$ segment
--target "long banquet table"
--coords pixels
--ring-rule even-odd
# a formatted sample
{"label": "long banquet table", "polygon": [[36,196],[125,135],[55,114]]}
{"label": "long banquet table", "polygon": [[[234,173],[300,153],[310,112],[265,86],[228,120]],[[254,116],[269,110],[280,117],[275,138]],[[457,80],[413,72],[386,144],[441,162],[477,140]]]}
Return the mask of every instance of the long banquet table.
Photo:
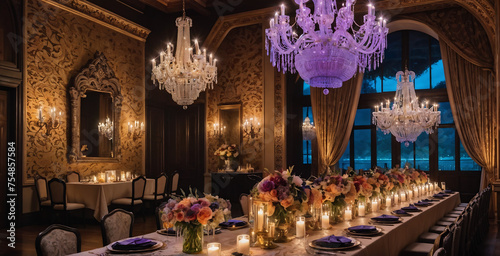
{"label": "long banquet table", "polygon": [[[421,233],[427,232],[428,229],[448,212],[454,209],[460,202],[460,197],[458,191],[450,196],[427,207],[421,207],[422,211],[413,213],[413,216],[403,217],[403,222],[392,226],[380,226],[383,230],[383,235],[374,237],[364,238],[354,238],[361,242],[361,246],[355,249],[341,251],[341,255],[371,256],[375,255],[396,256],[409,244],[416,241]],[[288,243],[277,244],[277,249],[266,250],[255,247],[251,247],[251,255],[309,255],[310,253],[306,249],[309,241],[333,234],[346,236],[344,229],[350,226],[369,224],[369,219],[384,213],[389,214],[388,210],[369,214],[364,217],[358,217],[351,221],[335,224],[332,229],[325,231],[308,231],[306,239],[295,239]],[[145,238],[161,241],[165,244],[163,248],[155,251],[136,255],[186,255],[182,253],[182,238],[164,236],[154,232],[141,236]],[[223,230],[222,233],[214,236],[205,236],[204,252],[206,255],[206,243],[213,242],[219,242],[222,246],[222,256],[230,256],[236,249],[236,236],[240,234],[248,234],[248,228],[233,231]],[[74,255],[108,255],[107,249],[103,247],[96,249],[80,253]],[[399,205],[393,207],[391,211],[403,207]]]}
{"label": "long banquet table", "polygon": [[[67,192],[67,198],[68,202],[85,204],[86,208],[94,210],[94,218],[99,221],[108,213],[108,205],[110,205],[112,200],[120,198],[129,197],[132,195],[132,181],[123,181],[125,182],[101,183],[70,182],[66,184]],[[150,194],[154,193],[155,185],[155,179],[147,179],[146,182],[145,194]]]}

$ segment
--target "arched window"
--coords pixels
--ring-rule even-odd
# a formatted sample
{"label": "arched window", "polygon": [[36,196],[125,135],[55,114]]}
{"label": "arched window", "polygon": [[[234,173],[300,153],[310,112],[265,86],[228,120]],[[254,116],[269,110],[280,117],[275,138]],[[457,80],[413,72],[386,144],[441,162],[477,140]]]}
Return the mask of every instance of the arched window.
{"label": "arched window", "polygon": [[[390,168],[398,165],[402,166],[408,164],[413,167],[423,170],[453,171],[457,170],[468,171],[481,171],[480,167],[467,155],[459,139],[454,123],[446,90],[445,79],[439,44],[438,40],[427,34],[413,30],[399,30],[388,35],[388,46],[383,64],[377,69],[365,73],[362,86],[362,90],[354,125],[349,144],[338,165],[345,170],[349,165],[355,169],[369,169],[375,166]],[[406,66],[416,74],[415,87],[418,98],[439,103],[441,114],[441,124],[435,132],[429,135],[424,132],[418,138],[416,142],[407,147],[403,144],[398,143],[391,134],[384,134],[372,124],[372,116],[373,106],[381,102],[393,98],[397,83],[395,77],[396,72],[404,70]]]}

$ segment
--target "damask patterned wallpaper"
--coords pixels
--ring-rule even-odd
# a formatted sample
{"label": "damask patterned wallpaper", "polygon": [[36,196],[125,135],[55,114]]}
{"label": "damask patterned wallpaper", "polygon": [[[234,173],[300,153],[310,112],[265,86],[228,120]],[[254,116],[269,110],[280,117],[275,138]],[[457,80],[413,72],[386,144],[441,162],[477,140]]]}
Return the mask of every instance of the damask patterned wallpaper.
{"label": "damask patterned wallpaper", "polygon": [[[242,117],[243,121],[252,117],[256,117],[262,124],[264,119],[263,108],[264,101],[263,78],[263,56],[262,25],[254,25],[236,28],[230,31],[218,49],[216,54],[218,61],[218,83],[213,90],[207,90],[207,127],[213,127],[214,123],[218,122],[218,104],[225,104],[242,102]],[[262,131],[257,138],[251,140],[248,136],[243,136],[243,144],[239,145],[241,154],[240,159],[240,164],[245,164],[250,163],[256,170],[262,167],[263,158],[262,154],[264,141]],[[214,154],[220,143],[209,133],[207,138],[208,154],[208,164],[207,169],[212,172],[217,170],[219,166],[219,160]]]}
{"label": "damask patterned wallpaper", "polygon": [[[38,0],[27,0],[26,16],[27,77],[26,94],[27,99],[26,122],[27,130],[26,139],[27,147],[25,181],[31,179],[37,173],[48,178],[57,177],[63,177],[68,171],[77,171],[84,176],[111,169],[138,172],[143,172],[143,139],[134,139],[127,135],[127,123],[136,120],[145,121],[144,60],[144,43],[116,31],[64,10],[59,9]],[[121,84],[123,98],[122,119],[120,124],[122,161],[118,163],[80,163],[68,164],[69,141],[71,130],[70,122],[69,89],[72,85],[74,78],[93,56],[96,51],[100,51],[104,53]],[[63,112],[61,127],[52,131],[52,136],[45,136],[45,128],[41,131],[36,124],[38,109],[41,103],[44,108],[44,115],[48,115],[48,107],[54,107]]]}

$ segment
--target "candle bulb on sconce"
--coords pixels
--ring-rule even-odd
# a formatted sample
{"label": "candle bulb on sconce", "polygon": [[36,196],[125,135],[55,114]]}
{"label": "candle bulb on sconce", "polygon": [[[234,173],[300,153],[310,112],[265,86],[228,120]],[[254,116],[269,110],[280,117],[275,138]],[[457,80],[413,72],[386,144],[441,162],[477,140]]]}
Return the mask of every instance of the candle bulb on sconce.
{"label": "candle bulb on sconce", "polygon": [[62,111],[59,111],[59,115],[57,115],[57,110],[55,107],[49,108],[49,116],[48,120],[46,120],[43,114],[43,107],[40,103],[40,106],[38,110],[38,120],[37,124],[40,128],[41,130],[44,126],[47,129],[45,134],[48,136],[51,135],[51,131],[60,127],[62,115]]}
{"label": "candle bulb on sconce", "polygon": [[144,132],[145,127],[144,122],[134,121],[133,123],[129,122],[128,123],[128,131],[129,135],[133,135],[135,137],[133,138],[141,137]]}
{"label": "candle bulb on sconce", "polygon": [[257,137],[261,130],[261,126],[260,122],[258,122],[256,118],[252,118],[245,120],[245,121],[242,126],[243,126],[243,129],[244,135],[248,136],[253,139]]}

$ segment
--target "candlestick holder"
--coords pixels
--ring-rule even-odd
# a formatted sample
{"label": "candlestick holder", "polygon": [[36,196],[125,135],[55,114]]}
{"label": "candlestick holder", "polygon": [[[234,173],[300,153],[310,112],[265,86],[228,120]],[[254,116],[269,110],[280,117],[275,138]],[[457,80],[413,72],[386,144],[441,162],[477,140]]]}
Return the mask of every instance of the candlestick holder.
{"label": "candlestick holder", "polygon": [[42,112],[42,106],[40,106],[38,112],[38,119],[37,124],[40,128],[39,130],[43,129],[45,126],[46,130],[45,135],[50,136],[52,132],[52,130],[59,128],[62,122],[61,120],[62,112],[59,112],[59,115],[55,115],[57,111],[55,107],[51,108],[50,109],[50,114],[48,119],[46,120]]}

